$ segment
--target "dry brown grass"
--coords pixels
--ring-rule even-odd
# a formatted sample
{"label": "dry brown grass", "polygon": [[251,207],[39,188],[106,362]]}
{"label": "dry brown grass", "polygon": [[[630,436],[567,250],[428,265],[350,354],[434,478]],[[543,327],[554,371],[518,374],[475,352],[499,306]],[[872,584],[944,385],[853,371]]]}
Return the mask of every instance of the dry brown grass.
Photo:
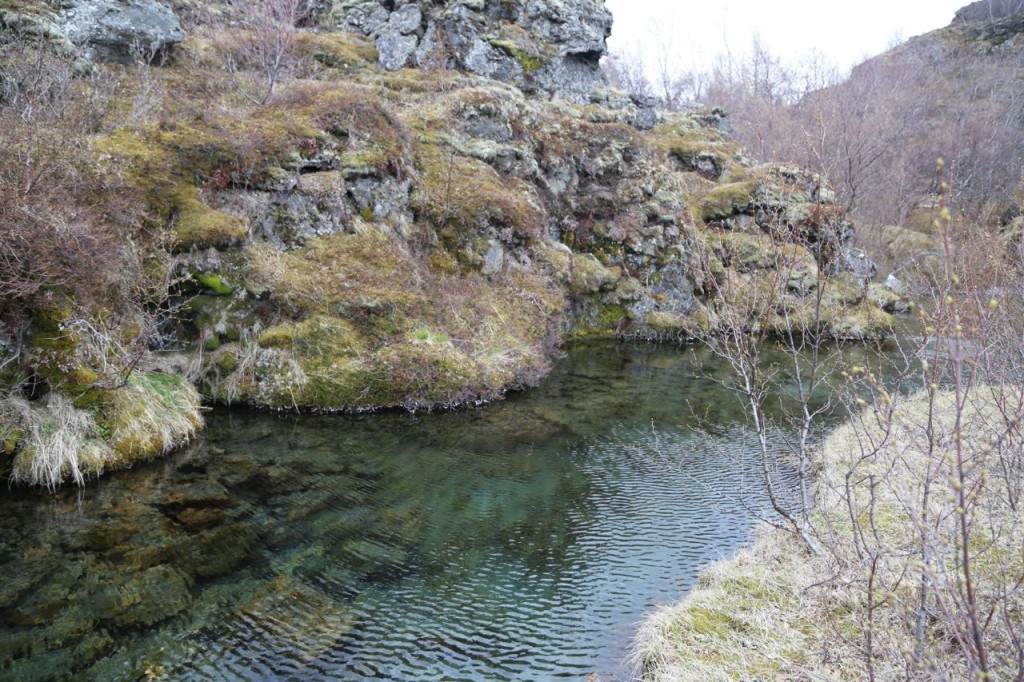
{"label": "dry brown grass", "polygon": [[[881,425],[872,409],[833,432],[821,446],[823,475],[820,479],[815,523],[828,552],[814,558],[789,534],[773,530],[761,536],[753,547],[706,569],[695,589],[677,605],[659,611],[641,627],[635,651],[645,679],[662,681],[733,680],[967,679],[971,676],[956,640],[962,625],[957,616],[958,564],[954,530],[958,517],[952,503],[955,461],[948,452],[956,412],[950,394],[942,394],[931,404],[938,418],[932,421],[943,449],[929,457],[923,435],[930,404],[926,393],[898,404],[890,430]],[[995,390],[978,388],[975,399],[962,414],[964,433],[969,435],[972,480],[980,482],[972,515],[973,538],[970,544],[980,608],[988,616],[985,634],[993,679],[1014,679],[1019,669],[1013,623],[1019,623],[1024,607],[1019,581],[1024,574],[1024,511],[1009,504],[997,479],[1005,476],[1006,456],[1020,464],[1020,443],[1001,455],[991,439],[998,434]],[[929,542],[930,615],[921,641],[915,634],[922,542]],[[936,487],[926,515],[916,504],[927,480]],[[922,530],[921,519],[926,517],[931,527]],[[864,556],[873,557],[874,567],[868,567]],[[869,657],[866,635],[872,635]]]}
{"label": "dry brown grass", "polygon": [[0,420],[12,426],[19,436],[20,444],[10,477],[13,483],[44,486],[53,490],[69,477],[79,485],[83,485],[87,475],[100,473],[113,452],[109,444],[102,440],[100,430],[91,413],[75,408],[69,399],[58,393],[51,393],[41,405],[33,405],[20,398],[5,398],[0,406]]}

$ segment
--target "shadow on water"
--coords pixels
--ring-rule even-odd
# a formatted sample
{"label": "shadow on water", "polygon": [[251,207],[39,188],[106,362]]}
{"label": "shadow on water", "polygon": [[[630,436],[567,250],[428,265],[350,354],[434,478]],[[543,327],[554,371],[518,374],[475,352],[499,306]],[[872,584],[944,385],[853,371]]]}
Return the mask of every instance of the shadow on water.
{"label": "shadow on water", "polygon": [[[15,489],[0,494],[0,674],[6,679],[277,679],[510,680],[579,679],[593,670],[608,678],[629,676],[621,664],[638,621],[656,605],[674,602],[692,584],[701,565],[734,551],[749,535],[754,511],[767,509],[756,481],[755,458],[736,398],[711,378],[725,371],[703,350],[606,345],[573,350],[541,387],[485,407],[443,413],[305,417],[214,409],[202,442],[161,461],[52,495]],[[694,429],[698,415],[715,428],[703,435]],[[657,446],[671,458],[643,456]]]}

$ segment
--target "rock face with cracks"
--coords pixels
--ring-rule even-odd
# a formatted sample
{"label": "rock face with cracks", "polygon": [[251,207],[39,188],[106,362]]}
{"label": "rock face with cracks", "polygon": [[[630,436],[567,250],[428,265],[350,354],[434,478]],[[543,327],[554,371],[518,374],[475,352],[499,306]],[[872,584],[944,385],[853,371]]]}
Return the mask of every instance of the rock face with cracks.
{"label": "rock face with cracks", "polygon": [[[223,82],[216,42],[186,40],[178,50],[189,71],[173,64],[152,73],[170,91],[188,87],[189,97],[167,97],[158,114],[95,133],[87,140],[94,204],[132,196],[136,212],[106,212],[131,242],[143,285],[128,300],[111,292],[54,291],[30,315],[28,342],[5,389],[16,393],[30,375],[34,393],[67,395],[60,408],[89,428],[83,442],[122,443],[132,462],[186,440],[195,428],[195,398],[169,376],[186,375],[208,401],[283,409],[362,410],[393,406],[420,409],[494,399],[542,379],[562,342],[595,337],[695,340],[731,327],[779,329],[808,318],[820,297],[825,328],[838,339],[885,335],[892,319],[867,292],[872,268],[848,247],[854,230],[822,179],[797,167],[751,164],[724,129],[721,111],[655,112],[602,85],[597,65],[611,21],[600,1],[385,3],[347,1],[321,8],[321,27],[298,31],[295,56],[307,74],[283,83],[269,103],[255,105],[228,89],[200,85]],[[131,360],[133,389],[156,407],[169,404],[184,415],[157,434],[141,432],[110,368],[127,364],[115,349],[149,347]],[[25,453],[31,425],[59,413],[20,404],[0,410],[4,451]],[[119,345],[99,344],[96,329],[114,330]],[[56,479],[79,471],[66,461],[56,468]],[[442,69],[431,68],[434,48],[446,57]],[[93,471],[118,465],[113,459],[93,465]],[[412,45],[403,61],[393,50]]]}
{"label": "rock face with cracks", "polygon": [[612,18],[602,0],[531,0],[511,2],[500,0],[455,0],[441,3],[380,0],[343,0],[334,7],[331,17],[338,27],[370,37],[377,43],[380,65],[389,71],[409,67],[456,69],[513,84],[525,91],[587,103],[592,92],[606,84],[598,62],[607,51],[605,40],[611,34]]}

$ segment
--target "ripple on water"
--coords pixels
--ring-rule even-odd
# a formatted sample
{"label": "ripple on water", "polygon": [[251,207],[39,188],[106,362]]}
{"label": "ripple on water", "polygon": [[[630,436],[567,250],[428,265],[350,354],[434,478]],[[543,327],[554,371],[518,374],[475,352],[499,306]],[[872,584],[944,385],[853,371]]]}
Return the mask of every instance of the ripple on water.
{"label": "ripple on water", "polygon": [[[693,379],[690,355],[674,350],[608,348],[571,354],[544,387],[482,409],[439,414],[301,418],[214,411],[203,443],[166,461],[94,482],[80,495],[62,490],[48,508],[40,494],[11,490],[0,502],[0,568],[13,578],[0,588],[0,661],[14,679],[155,677],[210,680],[390,679],[395,680],[514,680],[581,679],[587,672],[627,675],[621,664],[638,621],[654,606],[677,600],[705,562],[731,552],[745,538],[752,521],[746,507],[766,508],[758,496],[753,456],[739,428],[722,428],[713,438],[688,429],[688,404],[711,405],[726,423],[732,398],[715,385]],[[166,574],[176,578],[164,587],[138,577]],[[104,585],[137,586],[117,599]],[[146,598],[175,608],[142,610]],[[28,618],[31,609],[51,609],[52,617]]]}

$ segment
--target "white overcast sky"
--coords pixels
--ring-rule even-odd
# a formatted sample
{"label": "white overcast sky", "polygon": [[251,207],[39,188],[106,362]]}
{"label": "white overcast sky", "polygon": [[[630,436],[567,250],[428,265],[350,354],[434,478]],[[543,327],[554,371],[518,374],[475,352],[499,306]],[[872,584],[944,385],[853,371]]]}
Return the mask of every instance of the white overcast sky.
{"label": "white overcast sky", "polygon": [[762,44],[788,64],[794,64],[816,49],[844,72],[867,57],[883,52],[898,39],[902,40],[948,25],[956,10],[972,0],[844,0],[837,2],[818,0],[605,0],[614,17],[613,33],[609,41],[610,51],[628,54],[639,51],[648,64],[667,48],[679,68],[705,67],[727,46],[735,56],[747,52],[755,33]]}

